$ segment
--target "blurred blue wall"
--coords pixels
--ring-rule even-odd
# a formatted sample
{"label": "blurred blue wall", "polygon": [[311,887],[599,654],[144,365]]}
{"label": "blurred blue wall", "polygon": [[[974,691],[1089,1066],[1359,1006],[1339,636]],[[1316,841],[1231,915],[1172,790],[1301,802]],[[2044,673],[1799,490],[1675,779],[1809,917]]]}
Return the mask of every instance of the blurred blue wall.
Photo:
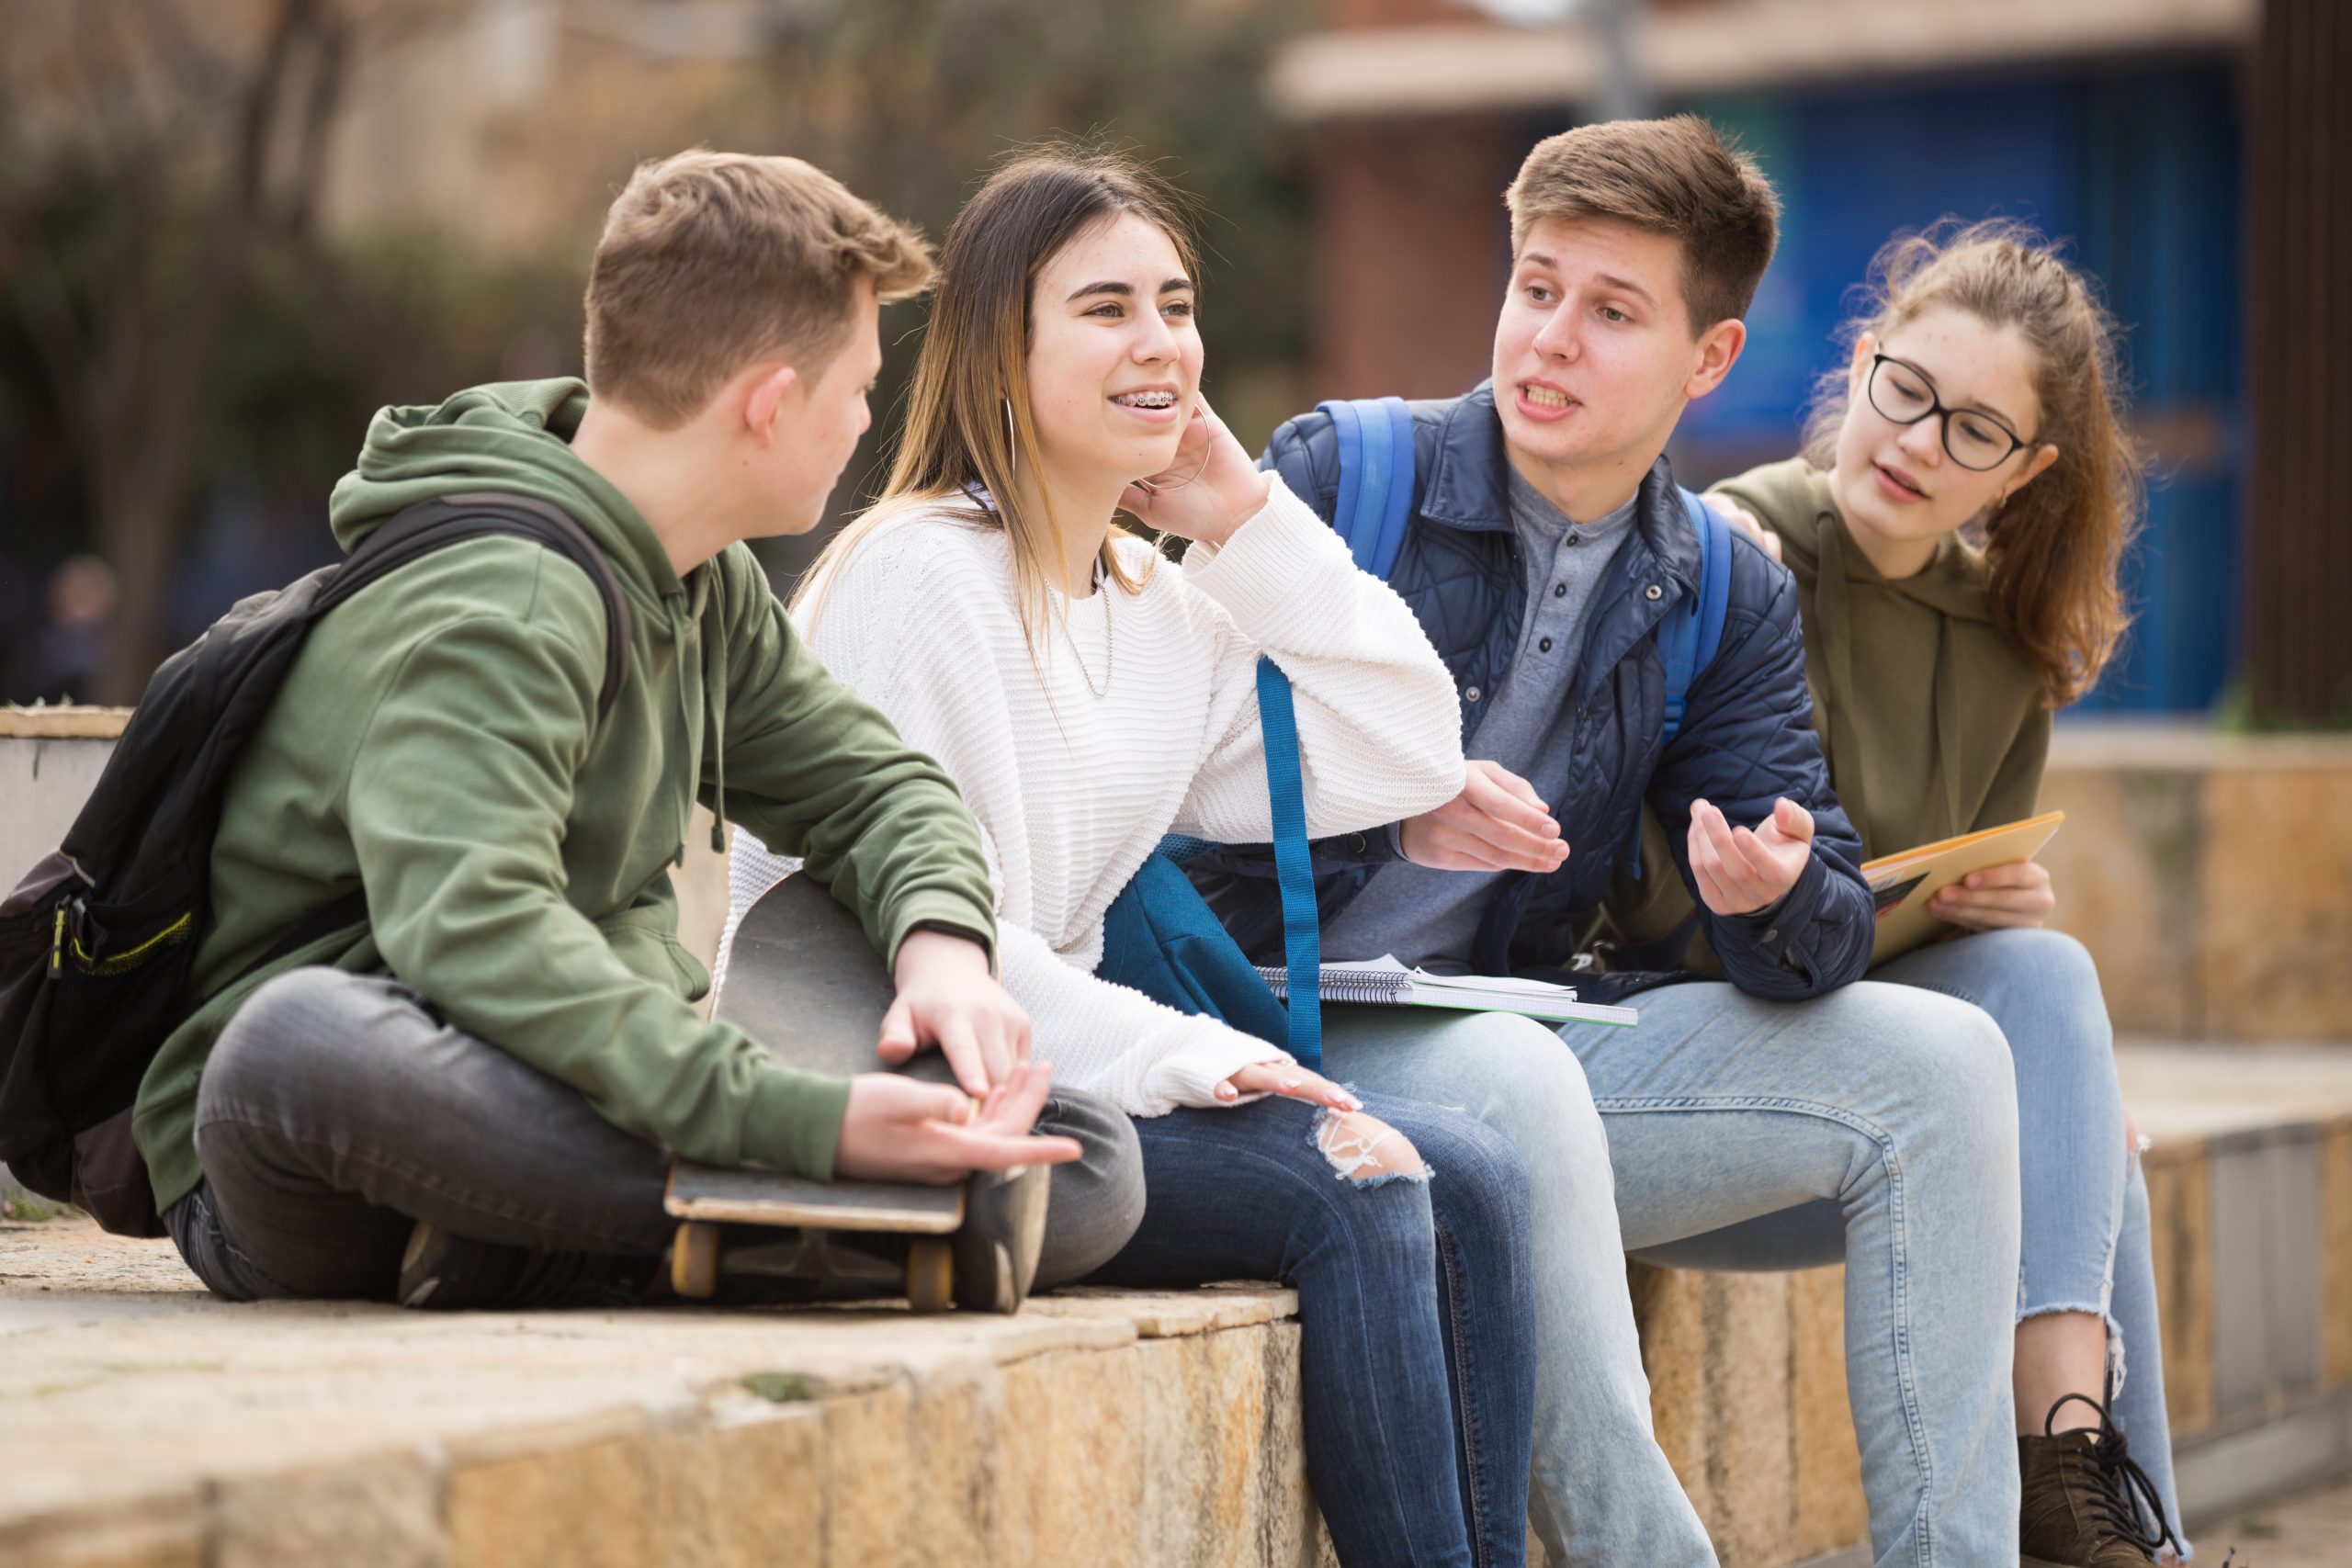
{"label": "blurred blue wall", "polygon": [[[2228,62],[2185,62],[1709,97],[1682,104],[1736,131],[1761,159],[1787,204],[1782,243],[1751,312],[1748,350],[1727,385],[1689,412],[1674,452],[1687,480],[1704,480],[1793,451],[1812,379],[1839,357],[1831,341],[1874,251],[1893,233],[1949,215],[2016,217],[2069,243],[2127,327],[2126,372],[2139,423],[2159,451],[2147,527],[2126,569],[2137,622],[2126,653],[2080,711],[2174,712],[2210,708],[2241,660],[2241,498],[2246,422],[2242,378],[2242,114],[2235,74]],[[1558,127],[1529,125],[1527,143]]]}

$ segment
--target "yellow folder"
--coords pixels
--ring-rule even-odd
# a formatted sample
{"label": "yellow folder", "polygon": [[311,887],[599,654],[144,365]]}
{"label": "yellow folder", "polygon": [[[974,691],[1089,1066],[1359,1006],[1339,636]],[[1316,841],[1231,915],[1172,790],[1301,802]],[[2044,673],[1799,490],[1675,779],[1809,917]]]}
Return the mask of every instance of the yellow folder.
{"label": "yellow folder", "polygon": [[1873,894],[1877,919],[1871,962],[1873,967],[1917,947],[1954,928],[1929,913],[1927,903],[1938,891],[1981,869],[2030,861],[2064,821],[2064,812],[2052,813],[1970,833],[1864,863],[1860,868]]}

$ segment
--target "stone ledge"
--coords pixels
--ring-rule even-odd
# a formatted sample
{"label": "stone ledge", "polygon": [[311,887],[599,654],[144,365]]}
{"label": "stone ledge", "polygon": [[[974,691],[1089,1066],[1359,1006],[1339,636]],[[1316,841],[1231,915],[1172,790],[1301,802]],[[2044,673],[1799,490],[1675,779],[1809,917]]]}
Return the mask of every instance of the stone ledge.
{"label": "stone ledge", "polygon": [[118,739],[128,722],[132,708],[76,705],[27,707],[8,705],[0,706],[0,739]]}
{"label": "stone ledge", "polygon": [[[82,1223],[0,1226],[0,1561],[56,1568],[313,1564],[742,1563],[774,1561],[784,1540],[809,1564],[1314,1563],[1327,1549],[1300,1458],[1295,1298],[1251,1284],[1157,1295],[1080,1289],[1039,1299],[1016,1317],[915,1318],[895,1310],[431,1315],[346,1303],[222,1304],[205,1296],[165,1243],[108,1239]],[[2179,1474],[2197,1512],[2245,1506],[2282,1485],[2352,1466],[2352,1053],[2129,1046],[2119,1055],[2131,1104],[2155,1142],[2147,1158]],[[1633,1283],[1659,1438],[1729,1568],[1846,1561],[1866,1528],[1843,1373],[1841,1272],[1706,1275],[1634,1267]]]}
{"label": "stone ledge", "polygon": [[1305,1483],[1296,1400],[1295,1297],[1260,1285],[1161,1295],[1090,1291],[1039,1300],[1018,1315],[915,1318],[899,1309],[429,1315],[356,1303],[222,1304],[204,1295],[164,1242],[128,1242],[66,1221],[0,1228],[0,1561],[56,1568],[119,1564],[610,1564],[769,1562],[786,1549],[810,1564],[1160,1562],[1310,1565],[1328,1551]]}

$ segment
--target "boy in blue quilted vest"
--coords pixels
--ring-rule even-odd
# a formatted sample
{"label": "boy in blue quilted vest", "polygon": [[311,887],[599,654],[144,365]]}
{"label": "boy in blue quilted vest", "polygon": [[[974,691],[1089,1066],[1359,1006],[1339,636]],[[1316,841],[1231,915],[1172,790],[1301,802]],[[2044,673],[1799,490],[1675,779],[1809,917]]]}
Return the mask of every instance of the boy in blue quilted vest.
{"label": "boy in blue quilted vest", "polygon": [[[1688,1568],[1715,1556],[1654,1438],[1632,1313],[1623,1293],[1577,1288],[1567,1259],[1607,1247],[1674,1266],[1756,1269],[1845,1262],[1849,1384],[1879,1562],[1970,1564],[2016,1559],[2018,1498],[2008,1365],[2018,1253],[2016,1109],[2006,1041],[1981,1010],[1947,997],[1863,982],[1874,922],[1856,833],[1835,799],[1811,722],[1797,596],[1791,576],[1745,538],[1713,530],[1730,573],[1713,656],[1690,678],[1672,735],[1659,627],[1701,588],[1699,521],[1661,454],[1685,405],[1719,386],[1742,352],[1746,310],[1775,248],[1778,200],[1758,169],[1704,121],[1690,118],[1586,126],[1539,143],[1508,191],[1513,267],[1497,323],[1491,379],[1459,398],[1409,405],[1413,491],[1389,574],[1455,676],[1468,762],[1461,795],[1430,813],[1315,846],[1325,958],[1560,976],[1650,805],[1667,829],[1726,980],[1642,973],[1577,976],[1588,1000],[1632,998],[1641,1023],[1475,1031],[1417,1009],[1328,1009],[1326,1066],[1344,1082],[1472,1110],[1515,1141],[1535,1180],[1539,1375],[1532,1520],[1555,1562]],[[1228,851],[1202,874],[1221,916],[1261,963],[1281,951],[1270,855]],[[1330,519],[1341,491],[1340,431],[1328,409],[1283,424],[1261,461]],[[1569,1196],[1614,1186],[1613,1226]]]}

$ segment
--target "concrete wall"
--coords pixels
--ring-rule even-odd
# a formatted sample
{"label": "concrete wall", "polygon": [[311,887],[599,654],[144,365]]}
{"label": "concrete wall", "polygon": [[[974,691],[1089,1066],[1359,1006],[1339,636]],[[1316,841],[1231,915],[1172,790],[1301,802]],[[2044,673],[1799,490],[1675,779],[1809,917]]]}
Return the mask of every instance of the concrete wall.
{"label": "concrete wall", "polygon": [[2098,961],[2119,1033],[2192,1041],[2352,1042],[2352,736],[2231,737],[2182,728],[2087,724],[2061,727],[2042,790],[2041,808],[2066,810],[2069,819],[2040,858],[2052,869],[2058,904],[2054,924],[2082,939]]}
{"label": "concrete wall", "polygon": [[114,750],[111,738],[10,734],[10,720],[21,717],[0,710],[0,895],[12,888],[26,872],[43,856],[55,850]]}

